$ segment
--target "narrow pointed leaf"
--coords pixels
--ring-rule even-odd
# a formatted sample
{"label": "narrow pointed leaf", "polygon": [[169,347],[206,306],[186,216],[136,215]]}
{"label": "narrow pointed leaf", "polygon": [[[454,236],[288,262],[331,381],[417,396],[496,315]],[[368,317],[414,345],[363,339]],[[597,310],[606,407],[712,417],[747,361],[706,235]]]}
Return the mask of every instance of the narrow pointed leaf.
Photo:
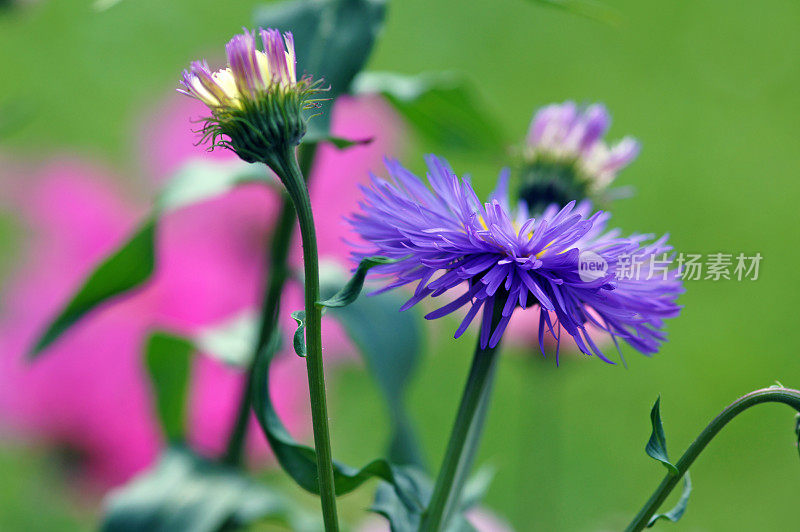
{"label": "narrow pointed leaf", "polygon": [[317,303],[318,306],[332,308],[338,308],[346,306],[354,302],[360,294],[363,288],[367,273],[372,268],[376,266],[390,264],[398,261],[395,259],[391,259],[383,257],[369,257],[361,260],[355,273],[345,286],[334,295],[328,299]]}
{"label": "narrow pointed leaf", "polygon": [[660,395],[653,406],[650,413],[652,428],[652,432],[645,449],[648,455],[664,464],[671,474],[678,475],[678,470],[669,460],[666,445],[666,440],[660,414]]}
{"label": "narrow pointed leaf", "polygon": [[145,362],[153,389],[156,409],[166,440],[172,443],[181,443],[185,438],[187,400],[190,376],[191,357],[194,350],[193,344],[186,339],[163,332],[155,332],[148,338],[145,348]]}
{"label": "narrow pointed leaf", "polygon": [[59,314],[49,324],[41,335],[28,355],[30,359],[35,358],[54,342],[69,328],[102,303],[113,297],[126,292],[140,285],[152,275],[155,266],[154,247],[156,221],[150,217],[130,238],[99,265],[89,276],[75,295]]}
{"label": "narrow pointed leaf", "polygon": [[692,489],[692,484],[688,470],[684,476],[684,486],[680,498],[674,507],[666,513],[657,514],[652,517],[648,523],[647,528],[652,527],[659,519],[665,519],[676,523],[684,514],[686,510]]}

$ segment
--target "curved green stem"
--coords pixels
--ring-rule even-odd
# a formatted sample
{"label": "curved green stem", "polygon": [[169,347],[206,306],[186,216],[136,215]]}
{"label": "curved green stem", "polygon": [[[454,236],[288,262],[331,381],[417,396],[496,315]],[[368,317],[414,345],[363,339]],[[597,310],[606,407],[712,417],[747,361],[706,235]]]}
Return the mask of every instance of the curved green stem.
{"label": "curved green stem", "polygon": [[326,531],[338,531],[338,522],[335,495],[331,445],[325,389],[321,336],[321,324],[322,308],[316,304],[320,298],[318,250],[313,215],[307,186],[292,148],[287,148],[285,153],[272,156],[268,164],[278,175],[286,188],[296,211],[301,233],[304,259],[305,288],[306,336],[306,358],[314,437],[317,459],[318,480],[324,521]]}
{"label": "curved green stem", "polygon": [[[267,258],[268,269],[266,270],[268,277],[265,281],[265,290],[261,304],[258,331],[236,416],[223,460],[227,464],[238,466],[241,462],[249,423],[252,398],[252,386],[253,372],[258,355],[265,347],[276,330],[280,309],[280,302],[284,286],[289,275],[288,255],[294,232],[296,212],[290,200],[282,195],[280,210],[272,236],[271,244],[268,248],[269,254]],[[301,145],[299,150],[300,168],[303,175],[309,176],[318,144]]]}
{"label": "curved green stem", "polygon": [[225,454],[224,461],[230,465],[240,465],[250,417],[253,370],[257,356],[266,345],[276,329],[282,291],[288,275],[287,256],[295,221],[295,212],[290,202],[284,200],[273,235],[269,265],[269,279],[266,285],[266,291],[263,298],[256,343],[254,345],[249,368],[247,373],[237,414]]}
{"label": "curved green stem", "polygon": [[641,531],[646,527],[655,513],[680,480],[686,473],[691,465],[708,444],[722,429],[726,424],[743,411],[751,407],[762,403],[773,402],[781,403],[791,406],[800,413],[800,391],[792,389],[775,387],[757,390],[742,396],[727,407],[702,431],[675,465],[678,471],[677,475],[669,472],[644,506],[625,530],[629,532]]}
{"label": "curved green stem", "polygon": [[[450,517],[460,498],[461,492],[475,456],[480,439],[490,396],[499,345],[493,348],[481,349],[478,344],[450,438],[429,505],[423,517],[420,530],[426,532],[436,532],[445,528]],[[493,329],[500,317],[500,309],[485,308],[484,312],[493,312]]]}

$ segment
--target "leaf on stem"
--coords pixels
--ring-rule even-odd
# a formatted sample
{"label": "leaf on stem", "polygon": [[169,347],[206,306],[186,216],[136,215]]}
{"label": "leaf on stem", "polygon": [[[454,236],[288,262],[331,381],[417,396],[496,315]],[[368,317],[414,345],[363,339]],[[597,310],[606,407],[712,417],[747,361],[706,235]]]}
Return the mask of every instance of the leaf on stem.
{"label": "leaf on stem", "polygon": [[291,316],[297,324],[297,328],[293,336],[293,346],[296,354],[301,357],[305,358],[307,354],[305,337],[306,317],[305,310],[300,310],[292,312]]}
{"label": "leaf on stem", "polygon": [[[679,475],[678,468],[669,461],[666,446],[666,439],[660,415],[660,395],[653,406],[650,413],[652,428],[652,432],[645,449],[648,455],[664,464],[671,475]],[[647,525],[648,528],[652,527],[659,519],[665,519],[676,523],[685,513],[692,487],[690,476],[688,470],[684,476],[684,487],[680,498],[676,505],[666,513],[656,514],[651,518]]]}
{"label": "leaf on stem", "polygon": [[372,268],[377,266],[395,263],[399,259],[393,259],[377,256],[362,259],[359,264],[355,273],[342,289],[334,295],[326,300],[317,302],[317,306],[331,308],[340,308],[351,304],[358,298],[363,288],[367,273]]}
{"label": "leaf on stem", "polygon": [[647,525],[647,529],[651,527],[660,519],[665,519],[673,522],[677,522],[682,517],[685,512],[692,489],[691,479],[688,470],[684,476],[684,486],[680,498],[674,507],[666,513],[656,514],[651,518]]}
{"label": "leaf on stem", "polygon": [[677,468],[669,461],[666,445],[666,440],[660,414],[660,395],[653,406],[650,415],[652,427],[652,432],[645,449],[648,455],[663,464],[669,470],[671,474],[676,475],[679,473]]}

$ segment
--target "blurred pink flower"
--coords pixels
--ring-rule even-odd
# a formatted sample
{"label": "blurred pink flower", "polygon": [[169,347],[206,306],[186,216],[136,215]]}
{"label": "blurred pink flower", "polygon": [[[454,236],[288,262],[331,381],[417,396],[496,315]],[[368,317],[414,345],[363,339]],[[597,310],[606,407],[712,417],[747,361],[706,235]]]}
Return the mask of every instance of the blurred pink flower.
{"label": "blurred pink flower", "polygon": [[[532,355],[541,357],[539,345],[539,313],[517,309],[509,321],[504,337],[506,344],[519,349],[530,350]],[[559,356],[581,354],[572,336],[565,331],[560,336]],[[588,323],[585,326],[588,334],[601,346],[610,343],[610,336],[594,324]],[[558,342],[546,325],[543,341],[549,359],[551,355],[555,355]],[[554,333],[559,334],[558,328]]]}
{"label": "blurred pink flower", "polygon": [[[9,204],[29,230],[18,270],[7,281],[0,306],[0,421],[21,433],[66,446],[83,458],[90,478],[106,485],[120,484],[153,461],[161,445],[141,358],[145,335],[155,327],[189,333],[223,321],[256,305],[263,265],[263,247],[276,213],[277,195],[258,186],[244,186],[220,198],[185,208],[164,217],[158,233],[157,272],[149,285],[95,312],[72,329],[32,366],[23,360],[25,350],[96,263],[132,231],[147,211],[145,203],[131,199],[153,194],[150,185],[132,194],[107,170],[73,159],[62,157],[34,171],[1,175]],[[339,99],[333,113],[333,130],[346,138],[375,138],[374,143],[340,152],[329,146],[320,147],[311,186],[322,254],[344,260],[346,251],[340,241],[349,231],[340,218],[355,208],[357,182],[367,179],[368,170],[378,165],[382,154],[393,151],[399,129],[394,116],[379,99]],[[239,399],[242,375],[205,356],[196,358],[189,421],[192,442],[205,453],[222,450]],[[196,145],[189,120],[201,113],[203,105],[175,96],[158,112],[156,121],[147,123],[142,144],[143,170],[161,182],[190,158],[231,158],[222,150],[209,154]],[[287,352],[276,363],[272,391],[279,413],[291,431],[305,434],[308,425],[305,368],[302,360]],[[292,323],[287,313],[302,306],[301,288],[291,285],[282,306],[287,331]],[[342,333],[326,323],[326,350],[330,355],[347,347]],[[251,430],[250,448],[263,456],[266,448],[257,430]],[[300,265],[299,251],[293,255],[294,265]]]}

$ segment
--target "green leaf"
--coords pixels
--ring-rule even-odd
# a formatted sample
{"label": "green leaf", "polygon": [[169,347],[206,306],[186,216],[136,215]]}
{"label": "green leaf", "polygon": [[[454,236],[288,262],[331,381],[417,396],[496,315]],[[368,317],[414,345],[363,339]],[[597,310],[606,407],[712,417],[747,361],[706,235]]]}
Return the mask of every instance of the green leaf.
{"label": "green leaf", "polygon": [[301,357],[307,357],[305,336],[306,318],[305,310],[300,310],[298,311],[292,312],[291,316],[297,324],[297,328],[293,336],[293,346],[296,354]]}
{"label": "green leaf", "polygon": [[397,259],[391,259],[383,257],[369,257],[361,260],[355,273],[345,286],[334,295],[326,300],[317,302],[317,306],[332,308],[337,308],[344,307],[354,302],[361,293],[368,271],[375,266],[390,264],[397,262]]}
{"label": "green leaf", "polygon": [[669,512],[654,515],[647,524],[647,528],[651,527],[660,519],[666,519],[672,522],[677,522],[682,517],[685,512],[692,489],[691,479],[688,470],[684,476],[684,486],[680,498],[674,507]]}
{"label": "green leaf", "polygon": [[275,182],[262,165],[253,165],[242,163],[189,162],[177,172],[159,196],[153,214],[125,241],[106,258],[87,278],[81,287],[65,306],[45,328],[28,354],[29,359],[35,358],[60,337],[67,330],[101,305],[144,284],[153,274],[155,267],[155,240],[160,216],[168,212],[221,195],[244,183],[258,182],[270,184]]}
{"label": "green leaf", "polygon": [[104,515],[101,530],[108,532],[171,532],[175,531],[214,532],[224,529],[239,528],[258,521],[269,519],[295,530],[322,530],[318,521],[299,510],[289,498],[243,475],[241,471],[206,460],[181,447],[169,447],[153,468],[139,476],[122,488],[115,490],[106,498]]}
{"label": "green leaf", "polygon": [[667,453],[666,440],[660,414],[660,395],[653,406],[650,415],[652,427],[652,432],[645,449],[648,455],[664,464],[671,474],[676,475],[679,473],[677,468],[669,461]]}
{"label": "green leaf", "polygon": [[503,153],[506,143],[497,122],[486,110],[488,106],[476,94],[474,89],[463,76],[450,72],[409,75],[387,72],[366,72],[359,75],[353,83],[353,92],[357,94],[381,94],[426,142],[442,148],[487,153]]}
{"label": "green leaf", "polygon": [[310,74],[316,79],[321,79],[331,88],[325,96],[330,100],[321,103],[320,115],[309,122],[309,138],[325,136],[330,126],[332,102],[340,95],[349,91],[352,80],[365,64],[371,52],[377,35],[382,29],[386,11],[386,0],[295,0],[271,4],[257,8],[254,18],[257,26],[293,32],[298,64],[297,68],[298,74]]}
{"label": "green leaf", "polygon": [[[314,449],[299,443],[289,434],[276,412],[269,393],[268,383],[270,365],[275,355],[278,341],[275,335],[257,362],[254,372],[253,387],[253,406],[260,425],[273,451],[281,466],[300,487],[314,494],[318,494],[316,454]],[[412,487],[413,482],[404,469],[399,468],[382,459],[377,459],[358,469],[334,461],[334,480],[337,497],[349,493],[371,478],[377,477],[397,486],[401,494],[414,494]],[[419,501],[407,500],[406,504],[419,505]]]}
{"label": "green leaf", "polygon": [[[432,494],[433,483],[429,477],[419,470],[413,467],[404,467],[403,470],[412,481],[410,485],[414,493],[401,493],[400,489],[384,482],[380,484],[376,493],[375,500],[370,510],[385,517],[389,522],[392,532],[404,532],[412,530],[419,530],[424,510],[427,506]],[[458,509],[443,529],[447,532],[470,532],[475,530],[465,517],[466,512],[480,502],[493,476],[493,472],[488,469],[482,469],[466,485]],[[422,500],[426,504],[419,506],[404,502],[411,500]]]}
{"label": "green leaf", "polygon": [[33,359],[54,342],[69,328],[102,303],[118,295],[126,292],[140,285],[152,275],[155,265],[154,246],[156,221],[150,217],[130,238],[99,265],[90,275],[62,311],[48,325],[28,354],[29,359]]}
{"label": "green leaf", "polygon": [[163,332],[155,332],[148,337],[145,349],[145,362],[154,392],[157,412],[166,440],[172,443],[180,443],[185,439],[186,413],[191,357],[195,347],[186,339]]}

